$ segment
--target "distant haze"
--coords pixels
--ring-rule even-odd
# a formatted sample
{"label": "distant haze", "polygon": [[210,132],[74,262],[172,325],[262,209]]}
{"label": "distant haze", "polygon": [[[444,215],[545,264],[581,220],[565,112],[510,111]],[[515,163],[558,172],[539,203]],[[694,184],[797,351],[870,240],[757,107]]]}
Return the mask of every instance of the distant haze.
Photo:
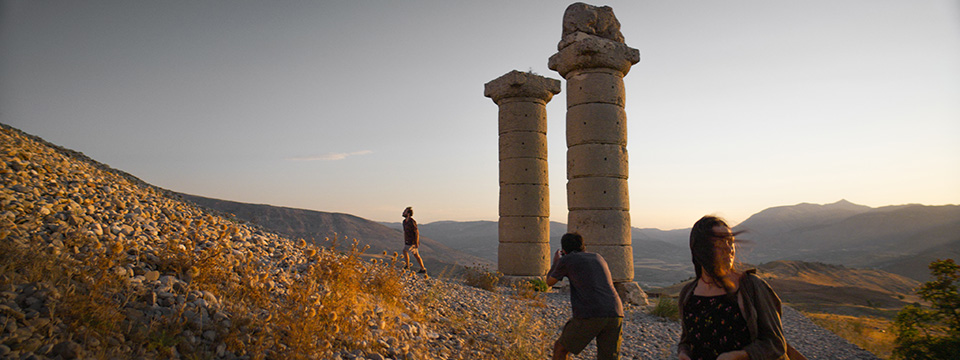
{"label": "distant haze", "polygon": [[[483,95],[483,84],[513,69],[560,78],[545,66],[560,39],[562,14],[569,2],[330,1],[176,0],[0,1],[0,121],[171,190],[221,199],[351,214],[378,221],[399,221],[403,207],[413,206],[421,223],[443,220],[498,220],[497,106]],[[683,229],[705,214],[716,213],[736,224],[762,209],[785,204],[832,203],[842,199],[873,207],[909,203],[960,204],[960,22],[960,2],[953,0],[875,0],[770,2],[761,0],[701,1],[607,1],[619,19],[627,45],[641,50],[641,60],[626,77],[632,226],[640,228]],[[547,105],[552,220],[566,223],[565,89]]]}

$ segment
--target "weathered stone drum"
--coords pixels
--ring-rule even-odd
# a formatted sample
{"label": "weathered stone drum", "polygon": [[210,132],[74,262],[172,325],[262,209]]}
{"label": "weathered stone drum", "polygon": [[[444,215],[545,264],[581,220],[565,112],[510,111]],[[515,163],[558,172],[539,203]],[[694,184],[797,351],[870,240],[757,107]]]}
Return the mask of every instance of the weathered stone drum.
{"label": "weathered stone drum", "polygon": [[498,271],[508,276],[522,276],[541,277],[549,271],[550,263],[549,224],[549,198],[546,131],[547,127],[545,106],[560,89],[560,81],[524,72],[512,71],[484,85],[484,95],[491,98],[499,107],[499,149],[500,182]]}

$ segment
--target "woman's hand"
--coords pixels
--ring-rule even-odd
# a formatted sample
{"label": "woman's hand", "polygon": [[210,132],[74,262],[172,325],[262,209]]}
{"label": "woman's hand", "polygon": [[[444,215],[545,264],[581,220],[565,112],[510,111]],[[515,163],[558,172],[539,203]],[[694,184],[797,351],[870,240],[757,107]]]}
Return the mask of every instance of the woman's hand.
{"label": "woman's hand", "polygon": [[562,251],[561,249],[558,249],[555,253],[552,260],[552,265],[555,265],[562,256],[563,256]]}
{"label": "woman's hand", "polygon": [[749,360],[750,358],[746,352],[742,350],[733,351],[720,354],[717,358],[717,360]]}

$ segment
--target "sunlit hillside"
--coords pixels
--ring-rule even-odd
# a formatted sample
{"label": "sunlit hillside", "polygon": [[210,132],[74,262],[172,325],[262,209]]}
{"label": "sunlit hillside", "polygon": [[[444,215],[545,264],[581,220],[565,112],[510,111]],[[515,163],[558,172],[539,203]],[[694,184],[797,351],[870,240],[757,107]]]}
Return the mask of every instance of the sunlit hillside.
{"label": "sunlit hillside", "polygon": [[[353,240],[333,234],[321,245],[346,244],[347,251],[333,251],[213,214],[178,199],[176,195],[66,149],[60,148],[3,125],[0,131],[0,309],[0,358],[126,358],[325,359],[345,357],[396,358],[496,357],[514,353],[513,358],[540,357],[542,347],[518,344],[514,337],[537,338],[542,331],[535,323],[517,320],[512,303],[489,301],[490,308],[477,309],[483,319],[465,313],[451,321],[438,321],[442,313],[454,314],[446,295],[452,288],[402,270],[394,263],[395,254],[382,254],[381,259],[363,259]],[[457,329],[470,329],[491,335],[480,338]],[[511,329],[510,334],[498,335],[498,328]],[[508,322],[532,328],[502,326]],[[462,334],[456,338],[437,334]]]}

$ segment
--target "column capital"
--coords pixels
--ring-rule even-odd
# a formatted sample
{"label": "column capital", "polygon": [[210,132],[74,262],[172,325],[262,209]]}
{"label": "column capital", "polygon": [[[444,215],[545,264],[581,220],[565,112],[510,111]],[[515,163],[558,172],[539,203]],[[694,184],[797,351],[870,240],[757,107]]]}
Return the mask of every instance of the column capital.
{"label": "column capital", "polygon": [[570,71],[595,68],[606,68],[616,70],[625,76],[629,71],[632,65],[640,62],[640,55],[639,50],[630,47],[623,43],[581,32],[575,32],[564,37],[560,44],[561,50],[549,58],[548,65],[550,69],[558,72],[564,79]]}
{"label": "column capital", "polygon": [[490,98],[499,105],[502,100],[512,98],[532,98],[543,102],[544,104],[550,101],[554,95],[559,93],[561,89],[561,81],[541,76],[535,74],[513,70],[489,82],[484,85],[484,96]]}

